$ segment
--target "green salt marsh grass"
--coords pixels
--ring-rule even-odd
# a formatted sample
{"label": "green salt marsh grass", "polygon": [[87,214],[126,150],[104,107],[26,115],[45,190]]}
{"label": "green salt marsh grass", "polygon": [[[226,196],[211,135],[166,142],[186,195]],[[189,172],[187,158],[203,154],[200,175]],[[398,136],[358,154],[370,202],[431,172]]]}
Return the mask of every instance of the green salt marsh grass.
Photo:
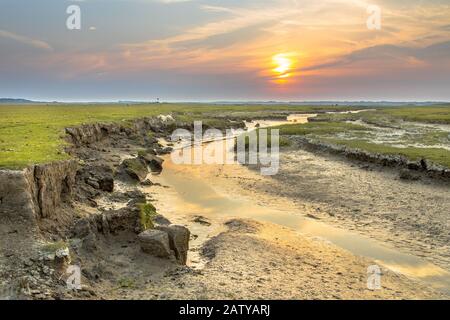
{"label": "green salt marsh grass", "polygon": [[[237,104],[233,105],[203,104],[192,104],[185,103],[181,104],[74,104],[0,105],[0,168],[20,169],[34,163],[46,163],[58,160],[67,159],[68,155],[64,151],[64,128],[88,123],[101,122],[124,122],[138,118],[172,113],[177,120],[188,122],[201,119],[211,126],[219,126],[225,122],[229,114],[232,119],[256,119],[273,115],[283,111],[295,113],[310,113],[330,111],[341,111],[363,109],[365,107],[322,106],[270,105],[253,105]],[[282,135],[304,135],[327,136],[335,134],[353,132],[356,136],[368,129],[356,124],[350,124],[342,121],[361,119],[372,123],[377,121],[395,123],[400,120],[450,124],[450,104],[426,107],[409,107],[381,108],[380,110],[363,112],[358,114],[339,114],[318,116],[327,118],[328,122],[320,122],[303,125],[287,125],[280,128]],[[283,144],[288,144],[287,140],[282,137]],[[425,148],[424,152],[431,151],[430,148]],[[440,155],[433,158],[443,159]]]}
{"label": "green salt marsh grass", "polygon": [[450,124],[450,104],[445,105],[425,107],[408,107],[403,108],[383,109],[379,111],[384,114],[392,117],[396,119],[400,119],[405,121],[422,122],[427,123],[446,124]]}
{"label": "green salt marsh grass", "polygon": [[401,155],[413,161],[417,161],[423,159],[431,160],[433,163],[441,165],[447,168],[450,168],[450,151],[442,148],[428,148],[408,147],[402,148],[381,144],[376,144],[361,140],[352,140],[332,139],[328,138],[324,140],[331,143],[345,146],[354,149],[364,150],[373,153],[389,155]]}
{"label": "green salt marsh grass", "polygon": [[450,124],[450,104],[444,104],[442,105],[436,105],[425,107],[410,106],[406,107],[382,107],[375,110],[358,113],[348,114],[326,114],[320,115],[316,118],[323,121],[336,121],[361,120],[365,122],[380,125],[390,125],[394,126],[399,125],[400,121],[419,122],[433,124]]}
{"label": "green salt marsh grass", "polygon": [[[365,117],[364,120],[370,119],[371,123],[382,118],[397,123],[399,118],[403,120],[416,121],[422,121],[428,123],[445,123],[448,113],[450,113],[450,108],[431,108],[431,116],[428,117],[423,111],[425,108],[419,108],[421,112],[416,114],[418,108],[400,108],[397,110],[385,109],[378,111],[373,111],[356,114],[351,114],[331,115],[329,122],[312,122],[305,124],[291,124],[279,126],[273,129],[280,129],[280,136],[290,136],[295,135],[306,136],[318,141],[326,142],[338,145],[343,145],[351,149],[357,149],[379,154],[394,155],[402,155],[411,160],[416,161],[422,159],[427,159],[437,164],[450,168],[450,150],[438,147],[438,145],[446,144],[450,146],[450,138],[448,132],[440,131],[431,131],[429,128],[421,134],[415,134],[414,136],[406,135],[403,137],[402,146],[389,145],[389,143],[376,143],[372,141],[375,135],[377,129],[354,123],[344,122],[347,120],[356,120],[356,117]],[[431,147],[419,147],[411,146],[411,144],[417,144]],[[323,118],[329,117],[330,115],[324,115]],[[339,138],[343,136],[347,138]]]}
{"label": "green salt marsh grass", "polygon": [[132,119],[171,113],[182,116],[187,121],[202,119],[202,113],[208,114],[205,120],[218,123],[214,116],[219,114],[223,118],[224,113],[240,113],[244,117],[258,118],[263,113],[274,111],[313,112],[355,109],[344,107],[321,106],[269,105],[245,105],[185,104],[133,104],[129,105],[119,104],[74,104],[0,105],[0,168],[20,169],[29,165],[39,163],[46,163],[57,160],[67,159],[68,155],[63,150],[65,145],[64,138],[64,128],[87,123],[102,122],[124,122]]}

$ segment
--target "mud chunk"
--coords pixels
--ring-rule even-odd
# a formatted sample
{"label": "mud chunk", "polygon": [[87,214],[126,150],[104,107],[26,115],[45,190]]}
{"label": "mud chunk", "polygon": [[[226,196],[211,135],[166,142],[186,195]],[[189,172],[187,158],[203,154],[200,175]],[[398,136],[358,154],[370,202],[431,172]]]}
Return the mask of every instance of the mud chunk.
{"label": "mud chunk", "polygon": [[77,197],[79,201],[86,202],[87,197],[88,198],[92,199],[100,195],[100,191],[112,192],[114,189],[114,185],[113,172],[112,168],[106,165],[84,165],[78,170],[76,178],[77,181],[83,180],[87,185],[78,185],[77,192]]}
{"label": "mud chunk", "polygon": [[112,176],[107,176],[109,177],[103,177],[99,182],[99,186],[101,190],[108,192],[113,192],[114,190],[114,180]]}
{"label": "mud chunk", "polygon": [[138,237],[142,251],[153,256],[163,258],[169,258],[172,254],[170,248],[169,237],[167,233],[163,231],[159,230],[147,230],[141,233],[140,233]]}
{"label": "mud chunk", "polygon": [[185,265],[187,261],[187,255],[189,248],[190,233],[189,229],[183,226],[179,225],[172,225],[166,226],[157,226],[156,229],[166,232],[168,234],[170,247],[174,251],[177,260],[180,264]]}
{"label": "mud chunk", "polygon": [[144,186],[153,186],[153,182],[151,180],[147,179],[145,181],[141,182],[141,185]]}
{"label": "mud chunk", "polygon": [[141,181],[145,180],[148,174],[148,171],[146,163],[141,159],[139,158],[136,158],[132,159],[127,159],[122,162],[121,166],[125,173],[133,179],[136,180]]}
{"label": "mud chunk", "polygon": [[[107,222],[107,226],[109,229],[109,233],[113,234],[113,235],[123,231],[130,231],[138,233],[142,231],[140,227],[140,209],[134,204],[127,207],[116,210],[110,211],[106,216]],[[104,222],[102,225],[106,225]]]}
{"label": "mud chunk", "polygon": [[211,224],[205,217],[201,216],[195,216],[193,220],[193,222],[206,226],[211,226]]}
{"label": "mud chunk", "polygon": [[162,163],[163,165],[164,160],[163,159],[156,156],[154,156],[154,158],[149,164],[149,166],[152,172],[154,172],[158,173],[162,172],[163,168]]}
{"label": "mud chunk", "polygon": [[164,161],[163,159],[149,152],[142,152],[144,153],[140,153],[139,158],[145,162],[150,168],[152,172],[156,172],[158,173],[162,171],[163,169],[162,165]]}

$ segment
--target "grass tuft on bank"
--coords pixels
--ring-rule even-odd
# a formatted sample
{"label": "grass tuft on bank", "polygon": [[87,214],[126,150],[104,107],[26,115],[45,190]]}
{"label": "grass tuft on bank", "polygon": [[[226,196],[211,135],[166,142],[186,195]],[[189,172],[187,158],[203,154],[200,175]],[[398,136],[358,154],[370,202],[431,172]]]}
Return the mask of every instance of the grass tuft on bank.
{"label": "grass tuft on bank", "polygon": [[153,219],[158,215],[156,208],[150,203],[147,203],[143,204],[139,204],[138,206],[140,210],[140,223],[143,230],[153,229],[154,227]]}

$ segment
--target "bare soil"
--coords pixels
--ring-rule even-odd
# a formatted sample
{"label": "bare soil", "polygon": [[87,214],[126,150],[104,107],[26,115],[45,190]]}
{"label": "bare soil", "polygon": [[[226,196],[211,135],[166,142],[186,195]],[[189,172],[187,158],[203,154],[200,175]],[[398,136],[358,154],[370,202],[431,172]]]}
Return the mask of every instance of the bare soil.
{"label": "bare soil", "polygon": [[[315,218],[349,230],[354,230],[375,239],[390,243],[397,248],[424,258],[450,271],[450,186],[446,183],[423,177],[417,181],[400,180],[398,169],[381,168],[375,165],[368,165],[364,163],[350,162],[340,157],[327,154],[315,153],[297,149],[290,149],[281,153],[281,166],[279,174],[269,178],[260,178],[253,180],[252,189],[263,198],[279,197],[293,204],[300,211]],[[239,181],[239,177],[233,177]],[[246,183],[240,180],[240,184]]]}

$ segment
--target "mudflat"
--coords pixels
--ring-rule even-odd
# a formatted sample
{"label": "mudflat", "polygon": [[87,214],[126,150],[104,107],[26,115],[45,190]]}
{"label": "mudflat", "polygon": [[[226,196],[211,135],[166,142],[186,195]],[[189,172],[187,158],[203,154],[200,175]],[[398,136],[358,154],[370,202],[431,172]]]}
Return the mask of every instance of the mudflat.
{"label": "mudflat", "polygon": [[[380,201],[380,195],[387,188],[398,193],[401,182],[393,172],[362,168],[345,160],[316,154],[301,150],[288,149],[283,151],[281,173],[274,177],[261,176],[256,170],[241,166],[210,165],[206,166],[173,165],[167,156],[162,175],[154,178],[162,185],[152,189],[156,207],[173,221],[188,226],[195,237],[192,243],[189,265],[204,275],[205,298],[277,298],[334,299],[338,298],[361,299],[379,299],[444,297],[443,293],[437,291],[419,281],[401,275],[403,270],[399,268],[397,273],[383,269],[383,289],[375,291],[367,290],[367,268],[378,263],[354,254],[320,238],[268,221],[277,221],[273,214],[283,214],[286,225],[294,225],[297,217],[320,221],[338,228],[375,238],[387,245],[391,243],[405,252],[417,253],[415,245],[421,239],[411,237],[406,228],[398,228],[395,233],[384,227],[386,223],[382,220],[369,226],[361,218],[353,220],[345,215],[345,208],[353,208],[355,201],[368,208],[377,204],[370,200],[375,197]],[[425,257],[443,268],[428,266],[414,270],[425,278],[439,274],[449,266],[443,260],[442,250],[428,251],[416,256]],[[422,190],[424,196],[434,193],[436,197],[448,197],[445,187],[430,183],[414,185],[411,190]],[[375,182],[378,187],[367,194],[357,181]],[[445,218],[445,212],[437,207],[429,219]],[[402,223],[407,226],[412,220],[405,208]],[[246,217],[245,222],[228,222],[231,217]],[[343,206],[346,197],[354,199],[347,206]],[[385,201],[385,208],[392,205],[388,197]],[[338,187],[342,184],[348,185],[347,189]],[[442,231],[447,227],[441,222]],[[440,203],[442,210],[446,203]],[[413,201],[422,201],[416,197]],[[435,194],[438,189],[442,194]]]}
{"label": "mudflat", "polygon": [[301,211],[313,218],[364,234],[376,239],[391,243],[396,247],[424,258],[450,271],[449,220],[450,193],[448,182],[441,182],[424,178],[420,181],[407,181],[400,179],[398,171],[360,163],[353,163],[329,154],[319,154],[298,149],[296,150],[285,150],[281,155],[281,168],[279,174],[269,179],[256,179],[253,188],[259,193],[283,198]]}

